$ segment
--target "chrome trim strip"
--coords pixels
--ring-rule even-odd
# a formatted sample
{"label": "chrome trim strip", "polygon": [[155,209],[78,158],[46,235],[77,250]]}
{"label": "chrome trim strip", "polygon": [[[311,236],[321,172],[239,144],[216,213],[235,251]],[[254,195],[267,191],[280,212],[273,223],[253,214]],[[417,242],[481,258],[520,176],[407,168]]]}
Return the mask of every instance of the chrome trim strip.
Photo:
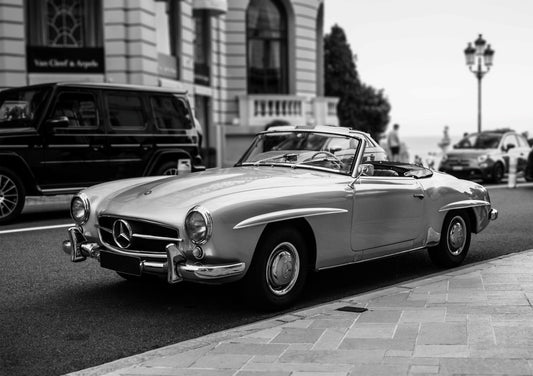
{"label": "chrome trim strip", "polygon": [[175,238],[156,236],[151,235],[139,234],[133,233],[132,236],[133,237],[150,240],[164,240],[172,242],[183,242],[183,239],[179,238]]}
{"label": "chrome trim strip", "polygon": [[0,149],[10,149],[14,148],[19,149],[23,148],[36,147],[41,147],[38,145],[0,145]]}
{"label": "chrome trim strip", "polygon": [[349,262],[342,264],[324,267],[318,269],[319,271],[324,270],[332,269],[337,267],[350,265],[367,262],[367,261],[371,261],[386,258],[395,256],[424,249],[429,248],[426,246],[421,246],[423,247],[419,247],[392,254],[388,255],[380,256],[368,259],[360,260]]}
{"label": "chrome trim strip", "polygon": [[202,265],[182,264],[178,264],[177,267],[180,272],[188,272],[193,273],[197,277],[203,279],[214,279],[222,277],[226,277],[241,274],[245,269],[245,265],[244,261],[239,263],[230,264],[224,265]]}
{"label": "chrome trim strip", "polygon": [[469,208],[473,207],[490,206],[491,204],[490,202],[479,200],[464,200],[448,204],[440,208],[438,211],[441,212],[452,210],[455,210]]}
{"label": "chrome trim strip", "polygon": [[343,214],[349,211],[345,209],[333,208],[301,208],[297,209],[294,209],[278,211],[264,214],[249,218],[242,221],[233,227],[234,230],[255,226],[260,225],[269,224],[267,223],[306,217],[334,214]]}
{"label": "chrome trim strip", "polygon": [[112,144],[109,146],[114,147],[139,147],[142,145],[139,143],[135,144]]}
{"label": "chrome trim strip", "polygon": [[50,144],[49,143],[48,148],[63,148],[67,147],[72,148],[89,148],[90,145],[88,144]]}
{"label": "chrome trim strip", "polygon": [[41,189],[41,192],[45,193],[50,194],[57,192],[57,193],[62,192],[76,192],[85,189],[85,187],[73,187],[71,188],[67,188],[49,189]]}
{"label": "chrome trim strip", "polygon": [[156,146],[159,147],[186,147],[195,146],[195,144],[193,143],[167,143],[162,144],[160,143],[156,143]]}

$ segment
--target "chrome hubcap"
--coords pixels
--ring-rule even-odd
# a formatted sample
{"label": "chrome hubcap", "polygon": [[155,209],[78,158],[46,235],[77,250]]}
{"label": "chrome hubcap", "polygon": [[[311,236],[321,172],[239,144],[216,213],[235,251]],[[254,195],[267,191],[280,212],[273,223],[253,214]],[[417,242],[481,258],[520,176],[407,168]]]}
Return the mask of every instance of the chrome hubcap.
{"label": "chrome hubcap", "polygon": [[294,286],[298,278],[300,267],[300,261],[298,253],[294,245],[285,241],[277,246],[270,255],[266,267],[266,276],[269,289],[276,295],[281,296],[287,294]]}
{"label": "chrome hubcap", "polygon": [[163,173],[163,175],[177,175],[177,168],[172,168],[165,170]]}
{"label": "chrome hubcap", "polygon": [[454,217],[450,223],[448,237],[450,249],[451,254],[455,256],[459,255],[463,251],[466,241],[467,237],[466,230],[466,226],[465,222],[463,218],[459,216]]}
{"label": "chrome hubcap", "polygon": [[11,214],[15,209],[17,205],[18,201],[18,192],[17,187],[13,181],[8,176],[4,175],[0,175],[0,218],[4,218]]}

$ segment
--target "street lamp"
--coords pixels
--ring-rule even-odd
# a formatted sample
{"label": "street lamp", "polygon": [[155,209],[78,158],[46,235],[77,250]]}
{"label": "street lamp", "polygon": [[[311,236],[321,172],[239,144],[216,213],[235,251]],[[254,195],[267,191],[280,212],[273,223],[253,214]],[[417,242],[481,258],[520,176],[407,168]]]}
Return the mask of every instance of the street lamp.
{"label": "street lamp", "polygon": [[[488,46],[480,33],[478,37],[474,42],[474,47],[472,43],[468,43],[467,47],[464,51],[467,64],[470,70],[476,77],[478,81],[478,132],[481,132],[481,83],[484,76],[490,69],[493,63],[493,57],[495,52],[489,44]],[[485,69],[482,67],[484,63]],[[476,65],[476,69],[472,68]]]}

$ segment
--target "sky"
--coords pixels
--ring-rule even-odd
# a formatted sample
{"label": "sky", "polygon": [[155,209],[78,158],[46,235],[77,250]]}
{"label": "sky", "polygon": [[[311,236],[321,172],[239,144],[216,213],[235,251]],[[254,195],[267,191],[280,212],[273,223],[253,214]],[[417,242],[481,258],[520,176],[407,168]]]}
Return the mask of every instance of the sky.
{"label": "sky", "polygon": [[478,95],[477,80],[466,64],[463,50],[481,34],[495,52],[493,65],[482,81],[482,129],[508,127],[533,135],[533,0],[325,0],[325,15],[324,32],[328,34],[335,23],[344,30],[353,53],[357,55],[357,70],[362,81],[378,89],[383,89],[392,107],[389,128],[395,123],[399,123],[401,135],[442,135],[444,125],[450,126],[450,135],[461,135],[465,132],[477,132]]}

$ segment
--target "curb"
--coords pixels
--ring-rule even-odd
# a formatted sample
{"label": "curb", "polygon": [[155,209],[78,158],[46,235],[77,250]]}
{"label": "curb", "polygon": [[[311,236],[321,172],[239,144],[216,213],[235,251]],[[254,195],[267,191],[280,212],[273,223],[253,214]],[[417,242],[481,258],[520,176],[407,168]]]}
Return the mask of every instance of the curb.
{"label": "curb", "polygon": [[327,311],[334,310],[340,307],[356,303],[366,305],[370,300],[411,290],[420,286],[441,281],[476,270],[483,270],[496,267],[493,262],[526,253],[533,253],[533,249],[529,249],[458,267],[450,270],[446,270],[372,291],[343,298],[330,302],[284,314],[249,324],[206,335],[198,338],[192,339],[117,360],[97,366],[67,374],[66,376],[100,376],[162,357],[179,354],[188,351],[207,347],[214,348],[218,343],[249,334],[260,330],[271,329],[287,323],[305,319]]}

